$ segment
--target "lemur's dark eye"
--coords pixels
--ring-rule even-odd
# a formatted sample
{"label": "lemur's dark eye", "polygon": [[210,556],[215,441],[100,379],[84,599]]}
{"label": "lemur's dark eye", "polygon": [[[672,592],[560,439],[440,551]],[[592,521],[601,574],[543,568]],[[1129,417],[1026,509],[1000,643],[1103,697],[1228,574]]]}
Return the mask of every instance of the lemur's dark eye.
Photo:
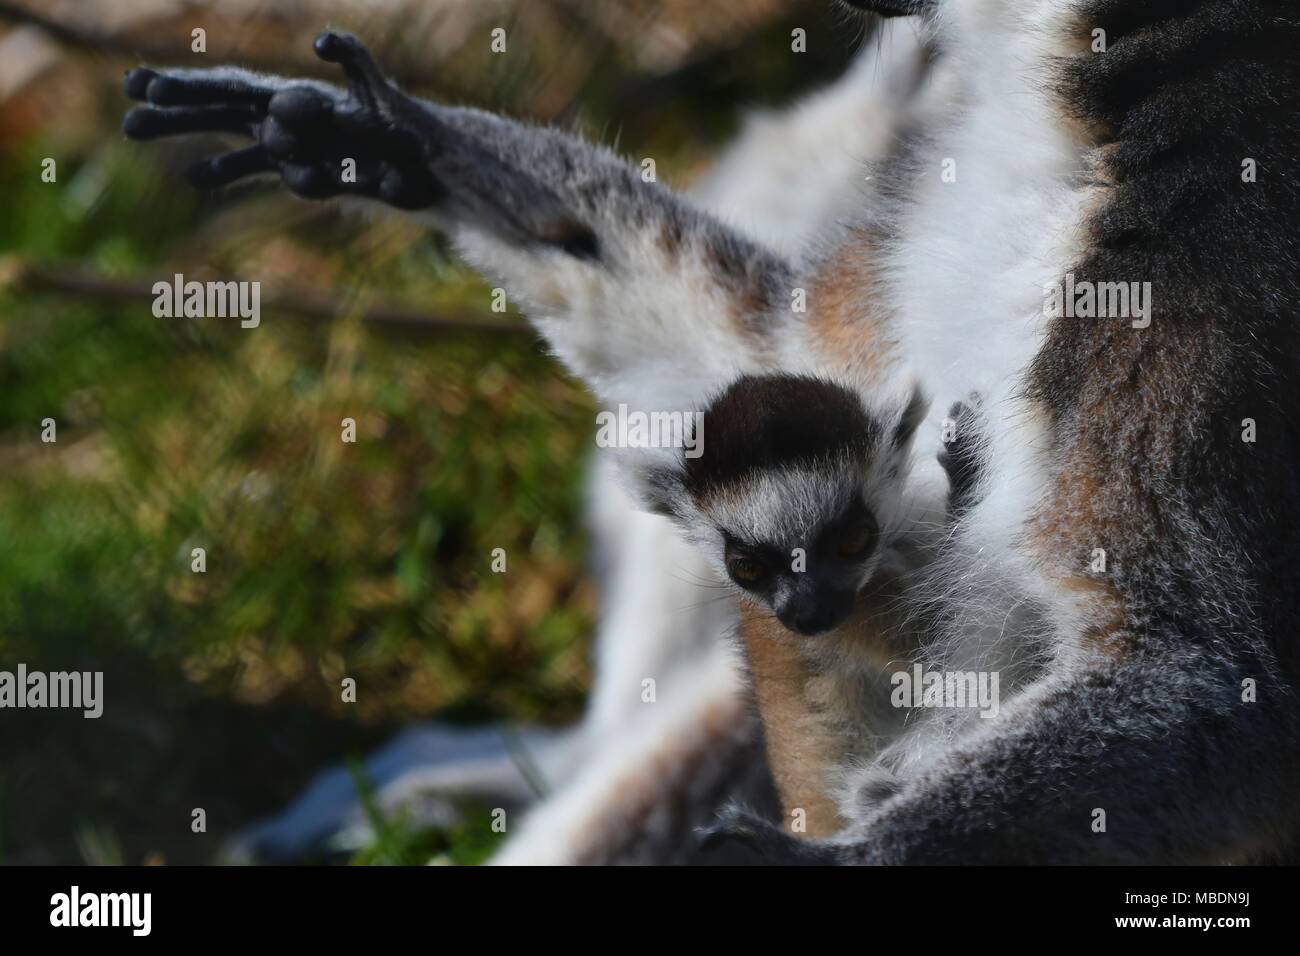
{"label": "lemur's dark eye", "polygon": [[852,526],[842,533],[836,544],[837,551],[840,557],[849,559],[863,557],[869,552],[873,544],[875,533],[874,525],[869,522],[862,522]]}
{"label": "lemur's dark eye", "polygon": [[728,572],[734,581],[743,586],[754,586],[760,583],[766,578],[768,571],[764,565],[752,558],[736,556],[729,559],[727,563]]}

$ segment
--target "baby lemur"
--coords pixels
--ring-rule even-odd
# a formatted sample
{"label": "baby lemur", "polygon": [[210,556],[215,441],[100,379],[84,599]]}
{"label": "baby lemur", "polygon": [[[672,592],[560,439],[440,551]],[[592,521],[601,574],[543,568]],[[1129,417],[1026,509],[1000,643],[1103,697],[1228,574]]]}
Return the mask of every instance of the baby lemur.
{"label": "baby lemur", "polygon": [[[839,771],[867,761],[903,720],[902,711],[889,705],[889,673],[914,657],[916,632],[903,608],[907,580],[924,566],[936,537],[903,498],[912,441],[927,405],[918,391],[902,409],[870,412],[860,392],[825,378],[788,374],[742,375],[708,404],[702,415],[708,437],[700,455],[646,468],[641,497],[675,522],[741,596],[744,621],[740,634],[764,727],[769,763],[793,831],[822,836],[838,830],[842,822],[833,798]],[[968,484],[970,469],[956,471]]]}

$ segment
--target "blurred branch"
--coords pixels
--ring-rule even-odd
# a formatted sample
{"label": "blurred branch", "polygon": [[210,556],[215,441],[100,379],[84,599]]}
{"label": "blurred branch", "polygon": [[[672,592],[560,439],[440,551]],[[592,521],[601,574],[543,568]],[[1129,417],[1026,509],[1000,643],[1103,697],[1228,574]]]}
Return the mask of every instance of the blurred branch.
{"label": "blurred branch", "polygon": [[[63,45],[80,50],[118,55],[128,58],[155,62],[178,61],[190,56],[191,37],[187,34],[171,36],[155,28],[142,35],[139,30],[124,34],[92,25],[76,26],[39,12],[22,3],[0,0],[0,22],[34,25]],[[315,57],[302,55],[287,50],[270,58],[242,50],[213,50],[214,59],[236,59],[250,69],[278,73],[292,73],[337,79],[337,69]],[[420,85],[434,84],[445,79],[434,64],[403,63],[399,67],[386,70],[394,79],[403,84]]]}
{"label": "blurred branch", "polygon": [[188,45],[188,37],[174,41],[131,37],[124,38],[108,30],[97,30],[93,26],[75,27],[41,13],[22,4],[0,0],[0,20],[37,26],[53,38],[66,45],[86,50],[115,53],[134,56],[139,55],[164,59],[176,56],[182,45]]}
{"label": "blurred branch", "polygon": [[[110,302],[147,303],[154,298],[153,281],[146,279],[118,279],[107,277],[73,264],[46,265],[29,262],[17,257],[0,258],[0,289],[13,288],[27,292],[50,293]],[[518,318],[489,316],[478,313],[435,314],[407,308],[394,303],[380,301],[358,311],[362,321],[386,332],[428,335],[458,332],[481,332],[514,334],[529,333],[531,328]],[[339,305],[347,299],[336,290],[321,292],[303,288],[278,286],[262,295],[261,303],[267,309],[316,318],[333,318],[348,311],[347,307]],[[238,281],[227,277],[205,276],[205,281]]]}

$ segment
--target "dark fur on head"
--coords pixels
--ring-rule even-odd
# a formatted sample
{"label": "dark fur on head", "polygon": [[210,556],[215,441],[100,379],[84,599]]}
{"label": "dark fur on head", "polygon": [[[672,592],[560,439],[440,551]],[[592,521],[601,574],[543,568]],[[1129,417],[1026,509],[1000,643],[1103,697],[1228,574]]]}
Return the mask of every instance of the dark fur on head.
{"label": "dark fur on head", "polygon": [[710,436],[705,455],[685,461],[684,485],[695,498],[738,482],[759,471],[802,465],[807,466],[845,454],[864,457],[881,440],[882,426],[867,414],[858,396],[845,387],[812,376],[780,375],[742,376],[721,393],[704,411]]}
{"label": "dark fur on head", "polygon": [[840,0],[840,2],[857,9],[874,13],[886,17],[913,15],[923,12],[930,4],[930,0]]}

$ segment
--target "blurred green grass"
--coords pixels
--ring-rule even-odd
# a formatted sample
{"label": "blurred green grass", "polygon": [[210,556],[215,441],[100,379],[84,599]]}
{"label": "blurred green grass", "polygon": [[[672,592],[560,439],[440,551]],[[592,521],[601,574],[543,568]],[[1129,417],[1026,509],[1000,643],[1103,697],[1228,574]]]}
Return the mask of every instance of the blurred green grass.
{"label": "blurred green grass", "polygon": [[[0,541],[0,659],[39,669],[103,669],[109,695],[147,702],[160,682],[185,682],[199,693],[251,705],[289,702],[348,721],[391,724],[433,713],[552,720],[576,715],[587,684],[584,639],[591,626],[592,597],[582,584],[581,473],[589,442],[590,403],[528,336],[472,335],[385,338],[348,317],[316,322],[269,313],[256,330],[242,330],[234,320],[157,320],[148,303],[113,307],[11,290],[0,294],[0,382]],[[0,165],[0,186],[14,198],[0,228],[0,246],[88,262],[108,274],[170,277],[175,245],[202,228],[204,211],[194,199],[152,187],[157,175],[130,146],[114,144],[97,155],[100,197],[90,210],[69,209],[68,190],[30,188],[41,148]],[[399,290],[436,286],[437,294],[419,298],[432,312],[453,301],[485,312],[490,293],[448,261],[436,238],[414,235],[397,242],[374,226],[369,244],[340,238],[352,226],[324,207],[310,210],[289,233],[303,260],[348,259],[336,281]],[[508,555],[508,573],[490,573],[491,551],[500,546]],[[340,680],[357,679],[357,704],[341,703]],[[58,442],[40,443],[40,422],[57,420]],[[357,443],[341,442],[341,419],[357,421]],[[194,546],[207,551],[206,574],[189,569]],[[204,263],[251,270],[217,250]]]}
{"label": "blurred green grass", "polygon": [[[526,338],[383,340],[351,320],[307,322],[271,315],[254,331],[230,320],[156,320],[147,303],[108,310],[53,297],[7,295],[2,307],[11,317],[0,332],[0,376],[6,383],[0,426],[6,466],[0,475],[0,535],[27,545],[0,556],[0,637],[5,655],[66,660],[69,651],[117,650],[126,642],[148,656],[256,697],[260,678],[239,661],[253,655],[285,679],[354,676],[386,712],[423,713],[488,688],[489,709],[516,714],[551,712],[582,673],[567,651],[590,624],[586,613],[547,609],[572,591],[580,555],[579,476],[587,445],[588,401]],[[74,223],[63,190],[22,188],[37,155],[12,163],[0,178],[18,213],[6,222],[2,244],[79,257],[110,273],[171,275],[156,264],[172,241],[195,230],[194,202],[148,185],[152,172],[128,146],[114,146],[96,210]],[[351,250],[351,266],[385,288],[408,287],[394,274],[419,267],[423,282],[452,289],[436,239],[419,237],[401,253]],[[327,249],[337,212],[319,208],[302,231]],[[490,551],[500,546],[513,558],[507,575],[488,574]],[[484,611],[522,602],[537,626]],[[39,422],[48,415],[60,424],[57,444],[38,442]],[[435,668],[439,686],[417,686],[402,671]],[[191,547],[207,548],[208,570],[200,576],[189,569]],[[356,445],[340,441],[340,421],[347,416],[359,423]],[[486,304],[489,294],[466,279],[464,294]]]}

